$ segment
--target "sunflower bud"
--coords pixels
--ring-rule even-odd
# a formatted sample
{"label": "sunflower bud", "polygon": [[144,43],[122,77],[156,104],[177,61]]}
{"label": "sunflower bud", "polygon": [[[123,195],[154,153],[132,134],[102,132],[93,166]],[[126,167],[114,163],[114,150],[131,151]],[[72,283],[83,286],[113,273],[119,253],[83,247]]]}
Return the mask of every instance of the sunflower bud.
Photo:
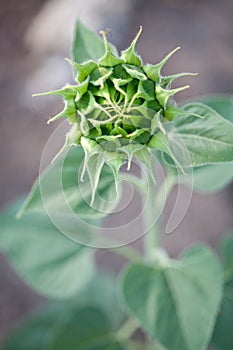
{"label": "sunflower bud", "polygon": [[66,139],[66,145],[77,144],[83,146],[85,157],[81,180],[87,170],[92,188],[92,203],[93,203],[102,168],[106,163],[113,172],[117,188],[119,169],[127,159],[127,170],[130,170],[131,161],[134,156],[150,170],[151,150],[156,149],[166,152],[176,161],[169,148],[166,133],[164,126],[166,122],[171,121],[179,115],[187,113],[169,101],[177,93],[187,88],[186,86],[170,90],[170,85],[175,79],[185,75],[194,75],[190,73],[182,73],[164,77],[161,73],[162,68],[168,60],[179,48],[177,48],[170,53],[160,62],[154,65],[150,64],[144,65],[140,56],[136,51],[136,45],[142,31],[142,26],[129,48],[123,51],[120,56],[113,51],[107,40],[107,31],[100,32],[103,37],[105,48],[105,54],[97,61],[89,60],[80,64],[67,59],[70,64],[75,68],[77,85],[68,85],[58,90],[37,95],[55,94],[63,97],[66,106],[63,111],[49,120],[49,122],[65,116],[74,126]]}

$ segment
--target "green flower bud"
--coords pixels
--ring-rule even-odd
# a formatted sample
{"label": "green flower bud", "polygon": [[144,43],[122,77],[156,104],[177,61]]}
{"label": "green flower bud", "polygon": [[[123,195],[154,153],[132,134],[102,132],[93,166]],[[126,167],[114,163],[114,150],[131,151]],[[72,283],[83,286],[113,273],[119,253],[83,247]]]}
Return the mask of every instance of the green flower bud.
{"label": "green flower bud", "polygon": [[63,111],[49,120],[49,122],[65,116],[74,126],[66,139],[66,146],[80,144],[84,149],[85,157],[81,180],[83,180],[86,170],[89,176],[93,192],[92,199],[93,203],[102,168],[106,163],[113,172],[117,189],[119,169],[127,159],[128,165],[126,169],[130,170],[131,161],[134,156],[147,167],[148,171],[152,174],[151,165],[151,150],[156,149],[167,153],[177,162],[169,147],[169,143],[167,138],[165,124],[180,115],[189,113],[177,107],[171,99],[175,94],[187,88],[186,86],[170,90],[170,85],[175,79],[187,75],[195,75],[191,73],[181,73],[169,76],[162,76],[161,71],[167,61],[179,48],[177,48],[170,53],[160,62],[154,65],[150,64],[144,65],[140,56],[136,51],[136,45],[142,31],[142,26],[130,46],[119,55],[113,51],[107,40],[107,31],[100,32],[103,37],[105,48],[105,54],[97,61],[89,60],[80,64],[67,59],[70,64],[75,68],[77,85],[68,85],[59,90],[43,93],[37,95],[60,95],[65,101],[65,107]]}

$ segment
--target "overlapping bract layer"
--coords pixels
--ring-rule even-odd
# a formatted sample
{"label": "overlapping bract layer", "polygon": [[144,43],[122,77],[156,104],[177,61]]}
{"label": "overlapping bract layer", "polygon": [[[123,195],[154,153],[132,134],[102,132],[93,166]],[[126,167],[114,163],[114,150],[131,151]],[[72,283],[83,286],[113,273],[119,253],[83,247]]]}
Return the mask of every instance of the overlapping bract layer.
{"label": "overlapping bract layer", "polygon": [[85,159],[81,179],[87,170],[93,190],[92,203],[93,202],[101,171],[105,163],[112,169],[115,177],[116,187],[118,182],[118,174],[121,166],[127,158],[129,171],[133,155],[150,170],[151,155],[150,153],[153,148],[164,151],[174,158],[169,149],[166,133],[163,124],[174,119],[178,115],[187,113],[178,108],[175,104],[170,103],[170,99],[174,94],[187,88],[187,86],[170,90],[171,83],[177,78],[187,75],[194,75],[190,73],[182,73],[164,77],[161,74],[161,69],[167,61],[179,48],[177,48],[167,55],[160,63],[143,65],[142,60],[135,49],[136,44],[142,30],[140,27],[139,33],[128,48],[122,52],[120,56],[113,52],[107,40],[107,31],[101,32],[105,46],[105,54],[96,62],[91,59],[80,64],[67,59],[75,69],[77,73],[76,78],[78,85],[67,85],[61,89],[47,93],[61,96],[65,101],[65,107],[63,111],[49,120],[49,122],[65,116],[73,125],[71,131],[67,134],[66,145],[81,144],[85,152]]}

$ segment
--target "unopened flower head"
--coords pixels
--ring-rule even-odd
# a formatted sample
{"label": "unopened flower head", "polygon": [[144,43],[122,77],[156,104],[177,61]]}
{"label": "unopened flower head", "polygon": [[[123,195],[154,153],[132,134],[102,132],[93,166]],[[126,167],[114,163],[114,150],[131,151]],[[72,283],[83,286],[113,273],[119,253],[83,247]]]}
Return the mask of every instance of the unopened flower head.
{"label": "unopened flower head", "polygon": [[[93,202],[102,167],[107,164],[113,172],[117,186],[119,169],[126,160],[128,162],[127,169],[129,170],[133,156],[150,168],[151,149],[164,150],[167,146],[167,138],[164,125],[178,116],[187,113],[177,107],[171,99],[178,92],[188,88],[188,85],[174,89],[170,88],[171,83],[177,78],[187,75],[195,75],[191,73],[181,73],[168,76],[162,76],[161,71],[167,61],[179,48],[174,49],[159,64],[143,64],[142,60],[135,48],[137,42],[142,31],[142,26],[130,46],[119,55],[107,40],[107,30],[100,32],[103,38],[105,47],[105,53],[98,61],[90,60],[80,63],[67,59],[75,69],[77,84],[65,86],[61,89],[36,95],[59,95],[66,101],[63,111],[49,120],[51,122],[62,117],[66,117],[73,126],[66,138],[66,145],[81,145],[85,153],[85,159],[81,179],[87,170],[93,190],[92,203]],[[89,167],[95,163],[95,175]]]}

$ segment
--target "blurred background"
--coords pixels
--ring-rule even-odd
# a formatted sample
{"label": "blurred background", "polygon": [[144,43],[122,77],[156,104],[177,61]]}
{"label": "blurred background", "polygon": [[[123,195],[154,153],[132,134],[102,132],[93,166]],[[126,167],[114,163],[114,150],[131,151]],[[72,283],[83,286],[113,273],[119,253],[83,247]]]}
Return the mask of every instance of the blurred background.
{"label": "blurred background", "polygon": [[[38,174],[41,155],[46,142],[58,124],[46,125],[48,118],[60,110],[62,106],[60,99],[52,98],[34,99],[30,96],[34,93],[58,88],[71,80],[71,70],[64,58],[69,56],[75,20],[80,17],[87,26],[96,31],[107,27],[112,29],[111,41],[121,49],[126,48],[142,23],[144,31],[137,47],[145,62],[155,63],[173,48],[181,45],[182,49],[166,66],[166,73],[185,71],[198,72],[199,76],[190,78],[191,89],[177,95],[177,101],[196,96],[217,93],[233,93],[233,71],[232,67],[233,49],[233,0],[120,0],[116,1],[112,0],[9,0],[0,2],[0,140],[1,144],[0,151],[0,204],[1,210],[15,198],[27,192]],[[231,184],[227,189],[207,196],[194,194],[190,207],[182,223],[171,236],[163,236],[164,244],[172,256],[176,255],[189,243],[202,240],[215,245],[218,238],[233,227],[232,213],[233,205],[232,195],[233,191]],[[43,298],[27,287],[16,275],[2,255],[0,258],[0,343],[26,314],[44,302]],[[98,258],[101,262],[108,260],[110,252],[101,251]],[[117,269],[120,262],[111,258],[113,268]],[[64,140],[58,140],[58,144],[62,144]]]}

